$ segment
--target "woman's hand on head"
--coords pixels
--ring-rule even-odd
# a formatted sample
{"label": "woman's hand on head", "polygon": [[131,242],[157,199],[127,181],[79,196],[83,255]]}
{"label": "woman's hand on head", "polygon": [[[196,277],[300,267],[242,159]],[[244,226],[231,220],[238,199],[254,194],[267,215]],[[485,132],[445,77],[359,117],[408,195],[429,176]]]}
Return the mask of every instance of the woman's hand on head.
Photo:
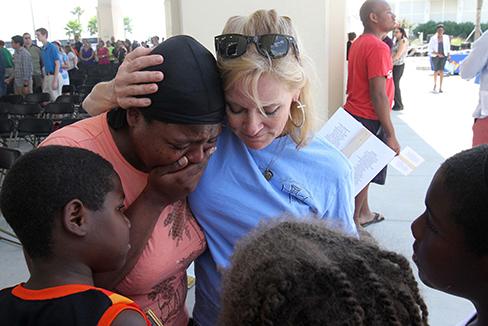
{"label": "woman's hand on head", "polygon": [[134,96],[151,94],[156,92],[158,88],[156,83],[164,79],[163,73],[159,71],[139,71],[145,68],[163,63],[163,57],[160,55],[150,55],[151,48],[138,47],[127,55],[119,68],[115,78],[111,81],[112,85],[112,102],[115,106],[123,108],[140,107],[148,107],[151,103],[150,99],[146,98],[137,98]]}

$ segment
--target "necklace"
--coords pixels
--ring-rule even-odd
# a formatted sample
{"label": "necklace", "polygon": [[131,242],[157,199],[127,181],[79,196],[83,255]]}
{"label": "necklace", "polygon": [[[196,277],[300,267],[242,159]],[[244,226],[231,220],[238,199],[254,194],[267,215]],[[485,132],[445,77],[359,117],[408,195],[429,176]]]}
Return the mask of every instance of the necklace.
{"label": "necklace", "polygon": [[263,175],[267,181],[270,181],[272,178],[274,174],[273,173],[271,169],[267,168],[263,171]]}
{"label": "necklace", "polygon": [[278,141],[277,148],[271,159],[262,173],[264,177],[268,182],[273,178],[274,174],[272,170],[271,169],[272,166],[281,155],[285,147],[286,141],[282,141],[285,137],[281,137]]}

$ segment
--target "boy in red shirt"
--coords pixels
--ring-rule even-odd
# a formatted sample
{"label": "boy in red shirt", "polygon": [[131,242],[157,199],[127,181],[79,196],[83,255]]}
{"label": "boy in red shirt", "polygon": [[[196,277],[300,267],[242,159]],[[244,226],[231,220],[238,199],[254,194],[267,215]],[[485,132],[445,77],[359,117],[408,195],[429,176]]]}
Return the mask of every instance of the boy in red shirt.
{"label": "boy in red shirt", "polygon": [[[353,44],[350,49],[348,65],[347,101],[343,107],[369,130],[398,154],[400,149],[390,117],[390,112],[394,96],[394,85],[392,77],[393,66],[389,48],[382,40],[385,35],[395,27],[395,16],[387,2],[383,0],[367,0],[360,9],[360,17],[364,26],[364,32]],[[357,225],[365,226],[382,221],[384,217],[380,214],[371,212],[368,202],[368,185],[356,196],[354,218]],[[386,179],[386,167],[371,181],[378,184],[384,184]]]}

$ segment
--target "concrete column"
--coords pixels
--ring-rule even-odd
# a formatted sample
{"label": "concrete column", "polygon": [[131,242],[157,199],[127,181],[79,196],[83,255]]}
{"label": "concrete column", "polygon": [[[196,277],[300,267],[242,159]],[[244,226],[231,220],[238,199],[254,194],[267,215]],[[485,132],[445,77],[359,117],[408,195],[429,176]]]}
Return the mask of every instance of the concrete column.
{"label": "concrete column", "polygon": [[431,20],[431,1],[425,1],[425,6],[424,17],[424,21],[426,22],[430,20]]}
{"label": "concrete column", "polygon": [[326,40],[326,52],[325,56],[327,61],[326,69],[327,69],[326,81],[328,98],[327,99],[328,111],[330,117],[337,109],[345,103],[345,95],[346,73],[347,69],[346,62],[346,46],[347,40],[346,19],[346,11],[347,1],[326,0],[326,14],[325,18],[327,35]]}
{"label": "concrete column", "polygon": [[167,37],[172,37],[170,36],[182,34],[182,27],[181,22],[182,18],[181,11],[181,0],[164,0],[165,10],[165,15],[166,31]]}
{"label": "concrete column", "polygon": [[116,40],[119,39],[124,39],[124,33],[123,18],[121,13],[121,9],[120,0],[98,0],[97,12],[97,16],[99,33],[99,37],[104,40],[108,40],[112,36],[114,36]]}
{"label": "concrete column", "polygon": [[457,7],[456,22],[459,23],[464,21],[463,17],[464,9],[464,0],[457,0]]}

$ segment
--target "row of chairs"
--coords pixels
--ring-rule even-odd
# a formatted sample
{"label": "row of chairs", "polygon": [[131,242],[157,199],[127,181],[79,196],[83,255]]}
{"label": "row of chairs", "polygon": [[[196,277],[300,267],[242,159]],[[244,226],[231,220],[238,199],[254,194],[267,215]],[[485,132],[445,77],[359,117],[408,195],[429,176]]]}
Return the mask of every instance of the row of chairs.
{"label": "row of chairs", "polygon": [[44,117],[49,118],[73,116],[75,113],[75,108],[73,104],[69,103],[64,103],[61,102],[57,103],[48,103],[44,108],[39,104],[28,104],[24,103],[20,104],[0,103],[0,117],[4,118],[8,117],[13,118],[17,118],[27,116]]}
{"label": "row of chairs", "polygon": [[[28,117],[17,120],[6,118],[0,118],[0,141],[4,147],[18,147],[21,138],[34,147],[33,148],[37,147],[42,140],[55,130],[81,120],[77,118],[67,118],[59,120],[58,121],[46,118],[40,118]],[[13,141],[16,145],[12,146]]]}
{"label": "row of chairs", "polygon": [[79,63],[79,70],[70,70],[70,85],[72,88],[69,93],[78,95],[81,102],[90,92],[97,83],[110,80],[114,78],[116,74],[118,68],[118,64],[100,65],[96,64],[92,65]]}
{"label": "row of chairs", "polygon": [[[34,93],[28,94],[26,96],[11,94],[0,97],[0,103],[19,104],[39,104],[44,107],[46,104],[51,102],[50,99],[50,95],[47,93]],[[55,103],[70,103],[74,105],[80,105],[81,103],[80,98],[78,94],[71,94],[65,93],[56,98]],[[66,85],[62,87],[68,87],[71,85]]]}

